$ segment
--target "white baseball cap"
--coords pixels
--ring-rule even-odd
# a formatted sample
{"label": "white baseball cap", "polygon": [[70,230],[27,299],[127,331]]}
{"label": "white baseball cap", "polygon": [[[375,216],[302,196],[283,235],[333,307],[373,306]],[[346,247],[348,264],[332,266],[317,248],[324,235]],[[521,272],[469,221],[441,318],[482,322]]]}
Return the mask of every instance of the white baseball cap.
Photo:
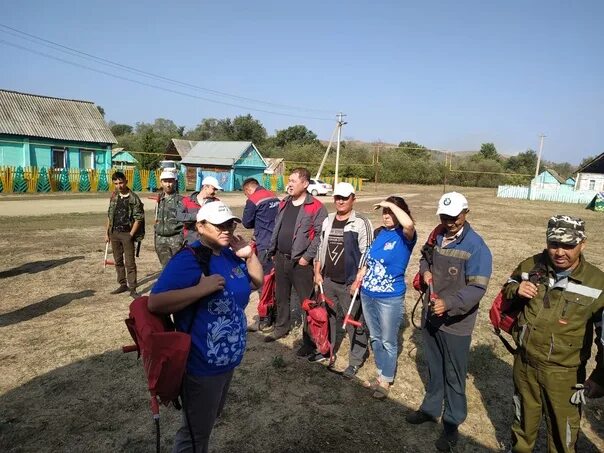
{"label": "white baseball cap", "polygon": [[440,199],[438,204],[437,215],[441,215],[441,214],[449,216],[454,217],[458,216],[462,211],[468,209],[468,202],[464,195],[460,193],[456,192],[450,192],[442,195]]}
{"label": "white baseball cap", "polygon": [[218,190],[223,190],[223,188],[219,185],[218,181],[215,177],[211,176],[206,176],[202,181],[201,185],[203,186],[208,185],[212,186]]}
{"label": "white baseball cap", "polygon": [[339,182],[335,187],[333,192],[333,196],[341,196],[346,198],[352,194],[355,194],[355,190],[353,186],[349,183],[345,182]]}
{"label": "white baseball cap", "polygon": [[214,201],[204,204],[198,211],[196,219],[198,222],[205,221],[217,225],[221,224],[229,220],[233,219],[238,222],[241,222],[241,219],[233,215],[231,210],[223,201]]}
{"label": "white baseball cap", "polygon": [[177,175],[175,171],[168,169],[164,169],[161,174],[160,176],[160,180],[169,179],[177,179]]}

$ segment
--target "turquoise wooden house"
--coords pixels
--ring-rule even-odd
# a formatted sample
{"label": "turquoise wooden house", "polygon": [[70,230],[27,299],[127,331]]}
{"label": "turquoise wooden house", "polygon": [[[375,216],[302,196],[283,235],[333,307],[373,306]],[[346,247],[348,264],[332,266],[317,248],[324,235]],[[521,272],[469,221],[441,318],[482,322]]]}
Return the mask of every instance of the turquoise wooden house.
{"label": "turquoise wooden house", "polygon": [[45,167],[51,169],[59,169],[66,168],[106,170],[111,169],[112,147],[116,140],[94,103],[86,101],[63,99],[4,90],[0,90],[0,166],[23,167]]}
{"label": "turquoise wooden house", "polygon": [[112,167],[122,169],[127,169],[134,168],[138,165],[138,160],[129,152],[122,148],[114,148],[112,151]]}
{"label": "turquoise wooden house", "polygon": [[268,165],[254,144],[249,141],[193,141],[177,139],[173,139],[168,147],[165,159],[180,160],[182,165],[185,169],[186,179],[188,188],[200,189],[202,179],[207,176],[215,176],[225,191],[241,190],[243,181],[252,176],[262,183],[263,174]]}
{"label": "turquoise wooden house", "polygon": [[546,169],[536,177],[531,180],[531,186],[537,186],[544,189],[557,189],[562,186],[569,187],[565,185],[565,181],[555,170],[551,169]]}

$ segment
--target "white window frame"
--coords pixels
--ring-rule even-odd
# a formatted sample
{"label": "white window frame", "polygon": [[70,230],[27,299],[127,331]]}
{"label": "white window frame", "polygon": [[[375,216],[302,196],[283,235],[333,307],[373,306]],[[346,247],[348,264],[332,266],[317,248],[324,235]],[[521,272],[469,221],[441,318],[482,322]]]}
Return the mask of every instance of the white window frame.
{"label": "white window frame", "polygon": [[[80,169],[90,170],[94,170],[95,168],[95,152],[91,150],[81,149],[79,150],[80,154],[79,159],[80,166],[79,164]],[[90,153],[91,157],[90,161],[92,166],[88,168],[83,167],[83,154],[85,153]]]}
{"label": "white window frame", "polygon": [[[67,150],[64,148],[52,148],[51,151],[52,155],[51,156],[51,160],[52,168],[61,169],[66,168],[66,166]],[[59,152],[63,153],[63,162],[62,166],[59,167],[55,166],[55,152]]]}

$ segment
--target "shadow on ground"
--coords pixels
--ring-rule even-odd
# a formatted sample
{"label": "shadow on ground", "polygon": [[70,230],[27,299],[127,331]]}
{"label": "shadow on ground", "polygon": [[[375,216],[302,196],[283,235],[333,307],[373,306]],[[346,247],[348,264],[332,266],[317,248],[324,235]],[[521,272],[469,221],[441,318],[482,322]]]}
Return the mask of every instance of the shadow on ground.
{"label": "shadow on ground", "polygon": [[[406,424],[403,417],[413,409],[390,400],[385,402],[373,400],[367,390],[326,370],[323,366],[295,358],[293,351],[279,343],[264,343],[262,333],[249,334],[246,358],[235,374],[223,416],[217,423],[211,442],[212,451],[231,452],[367,452],[433,451],[433,443],[441,428],[431,423],[417,427]],[[0,450],[8,452],[107,451],[147,452],[154,450],[155,438],[141,362],[131,355],[115,350],[58,368],[0,396]],[[176,430],[180,422],[180,413],[173,409],[162,407],[162,451],[169,451]],[[471,438],[463,438],[457,451],[482,452],[490,450]]]}
{"label": "shadow on ground", "polygon": [[93,296],[96,292],[89,289],[74,293],[66,293],[53,296],[45,300],[32,304],[11,312],[5,313],[0,315],[0,327],[4,327],[30,320],[37,317],[41,316],[58,309],[70,303],[75,300]]}
{"label": "shadow on ground", "polygon": [[80,259],[84,259],[84,256],[74,256],[70,257],[66,257],[58,259],[37,261],[24,264],[20,266],[0,272],[0,279],[12,277],[24,274],[32,274],[45,271],[64,264]]}

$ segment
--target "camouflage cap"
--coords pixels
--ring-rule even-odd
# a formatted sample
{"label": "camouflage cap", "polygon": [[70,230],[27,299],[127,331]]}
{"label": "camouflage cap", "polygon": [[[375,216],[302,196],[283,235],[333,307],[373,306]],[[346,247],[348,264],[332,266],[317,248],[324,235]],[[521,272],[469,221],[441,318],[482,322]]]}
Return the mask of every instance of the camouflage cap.
{"label": "camouflage cap", "polygon": [[564,215],[557,215],[549,218],[546,236],[547,242],[554,242],[571,245],[577,245],[586,239],[585,228],[585,222],[580,218]]}

